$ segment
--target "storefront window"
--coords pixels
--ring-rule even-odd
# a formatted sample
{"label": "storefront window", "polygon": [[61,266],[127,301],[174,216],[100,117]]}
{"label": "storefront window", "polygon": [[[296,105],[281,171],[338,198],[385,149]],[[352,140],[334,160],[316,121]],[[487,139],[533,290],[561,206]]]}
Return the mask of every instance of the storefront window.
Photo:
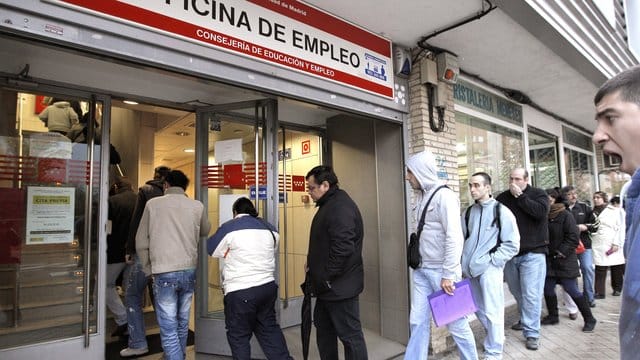
{"label": "storefront window", "polygon": [[557,151],[557,137],[535,128],[529,128],[528,136],[530,163],[530,177],[532,186],[544,189],[560,186],[560,178]]}
{"label": "storefront window", "polygon": [[591,197],[595,189],[595,180],[593,168],[593,156],[579,151],[568,148],[565,148],[564,151],[567,185],[572,185],[577,189],[578,200],[591,204]]}
{"label": "storefront window", "polygon": [[593,167],[593,145],[591,141],[591,137],[568,127],[563,126],[563,137],[566,144],[571,145],[571,147],[565,147],[564,154],[566,173],[566,183],[575,187],[577,191],[578,199],[590,204],[592,195],[595,190],[595,177]]}
{"label": "storefront window", "polygon": [[487,172],[492,178],[494,195],[508,188],[508,183],[510,172],[514,167],[520,167],[524,165],[524,146],[521,133],[507,128],[496,125],[462,113],[456,112],[457,128],[457,146],[461,207],[466,208],[471,202],[470,196],[468,192],[468,179],[473,173],[481,171]]}

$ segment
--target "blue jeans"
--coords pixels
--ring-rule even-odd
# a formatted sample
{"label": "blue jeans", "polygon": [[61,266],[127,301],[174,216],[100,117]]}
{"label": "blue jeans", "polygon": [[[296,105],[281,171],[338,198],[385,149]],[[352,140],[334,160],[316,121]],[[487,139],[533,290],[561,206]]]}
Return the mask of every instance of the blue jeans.
{"label": "blue jeans", "polygon": [[153,275],[153,286],[155,298],[155,309],[160,330],[161,340],[165,360],[181,360],[185,359],[191,303],[194,291],[196,279],[195,269],[185,270],[163,273]]}
{"label": "blue jeans", "polygon": [[503,350],[505,336],[504,331],[504,298],[503,275],[503,268],[490,265],[482,275],[471,279],[471,286],[474,298],[478,309],[476,315],[486,331],[486,336],[484,340],[484,352],[485,358],[497,359],[501,359]]}
{"label": "blue jeans", "polygon": [[128,264],[125,270],[123,279],[125,290],[125,302],[129,336],[128,343],[128,347],[134,349],[143,349],[148,347],[145,327],[143,309],[142,310],[143,303],[144,291],[147,286],[148,280],[143,271],[138,256],[135,255],[133,264]]}
{"label": "blue jeans", "polygon": [[581,254],[577,254],[580,265],[581,272],[583,279],[583,293],[587,298],[588,302],[592,302],[594,299],[594,267],[593,262],[592,249],[587,249]]}
{"label": "blue jeans", "polygon": [[506,263],[504,274],[510,291],[517,302],[520,314],[520,321],[523,327],[523,334],[525,338],[531,337],[535,338],[539,338],[540,334],[540,321],[542,302],[546,273],[546,255],[541,253],[527,253],[523,255],[515,257]]}
{"label": "blue jeans", "polygon": [[[410,329],[411,333],[405,354],[405,359],[420,360],[427,360],[430,342],[431,316],[431,311],[427,297],[434,292],[441,289],[442,269],[436,269],[420,268],[413,271],[413,282],[414,284],[412,292],[410,318]],[[447,325],[448,329],[457,345],[461,359],[478,359],[474,335],[465,316]]]}

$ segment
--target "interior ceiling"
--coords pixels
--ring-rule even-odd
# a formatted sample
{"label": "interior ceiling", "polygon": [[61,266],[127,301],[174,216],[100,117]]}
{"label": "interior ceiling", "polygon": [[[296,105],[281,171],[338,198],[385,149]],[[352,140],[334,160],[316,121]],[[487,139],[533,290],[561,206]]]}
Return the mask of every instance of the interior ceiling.
{"label": "interior ceiling", "polygon": [[[589,131],[595,130],[593,97],[598,87],[589,81],[537,39],[498,8],[482,18],[438,35],[428,40],[430,45],[446,49],[458,55],[459,67],[468,73],[475,74],[492,83],[507,88],[519,90],[529,96],[536,104]],[[392,40],[394,44],[414,49],[420,39],[477,14],[487,3],[482,0],[405,0],[401,2],[376,1],[374,7],[370,0],[353,0],[346,2],[323,0],[309,0],[307,2],[359,25],[373,32]],[[389,18],[384,14],[393,14],[393,20]]]}

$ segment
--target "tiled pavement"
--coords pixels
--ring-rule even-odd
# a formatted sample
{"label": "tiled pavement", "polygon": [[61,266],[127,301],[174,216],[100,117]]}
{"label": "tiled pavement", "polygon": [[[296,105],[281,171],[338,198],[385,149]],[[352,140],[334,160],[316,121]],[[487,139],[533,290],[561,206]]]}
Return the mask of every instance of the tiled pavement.
{"label": "tiled pavement", "polygon": [[[543,326],[541,331],[540,348],[536,351],[526,350],[522,333],[510,329],[510,325],[517,321],[515,306],[511,306],[506,316],[506,338],[503,360],[520,359],[532,359],[561,360],[578,359],[582,360],[593,359],[619,359],[619,346],[617,325],[618,321],[621,297],[612,297],[609,290],[606,299],[596,300],[597,306],[592,309],[598,322],[594,332],[588,334],[581,331],[583,323],[581,316],[576,320],[570,320],[565,310],[560,310],[561,319],[558,325]],[[402,359],[404,348],[401,344],[382,339],[367,331],[366,336],[370,359]],[[292,356],[296,359],[302,359],[297,329],[286,329],[285,334]],[[216,356],[195,353],[192,345],[188,350],[187,359],[209,360],[228,359],[228,357]],[[429,357],[434,360],[451,360],[459,358],[457,352],[453,351],[447,354],[438,354]],[[476,320],[473,327],[477,343],[481,346],[484,333]],[[316,351],[312,333],[311,359],[319,359]],[[154,360],[162,359],[162,354],[155,354],[141,359]]]}

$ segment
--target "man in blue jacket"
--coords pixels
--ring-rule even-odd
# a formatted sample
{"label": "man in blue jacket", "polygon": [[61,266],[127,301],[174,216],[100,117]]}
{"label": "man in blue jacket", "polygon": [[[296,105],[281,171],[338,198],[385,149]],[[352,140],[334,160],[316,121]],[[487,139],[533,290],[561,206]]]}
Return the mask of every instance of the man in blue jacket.
{"label": "man in blue jacket", "polygon": [[498,360],[502,358],[504,339],[504,299],[503,274],[505,263],[518,253],[519,249],[520,236],[515,218],[510,210],[491,197],[491,178],[486,172],[477,172],[469,179],[469,191],[475,203],[463,212],[463,232],[465,239],[462,255],[462,271],[464,278],[471,278],[471,287],[478,310],[476,314],[486,331],[486,336],[484,342],[484,359]]}
{"label": "man in blue jacket", "polygon": [[625,208],[627,213],[626,222],[627,227],[625,249],[627,264],[622,294],[622,305],[619,320],[619,332],[622,360],[637,359],[640,352],[640,240],[640,200],[640,152],[638,148],[638,141],[640,137],[640,66],[636,66],[621,73],[610,79],[601,86],[594,99],[596,114],[597,127],[593,136],[593,143],[602,146],[603,153],[621,159],[620,170],[632,175],[632,182],[626,193]]}

